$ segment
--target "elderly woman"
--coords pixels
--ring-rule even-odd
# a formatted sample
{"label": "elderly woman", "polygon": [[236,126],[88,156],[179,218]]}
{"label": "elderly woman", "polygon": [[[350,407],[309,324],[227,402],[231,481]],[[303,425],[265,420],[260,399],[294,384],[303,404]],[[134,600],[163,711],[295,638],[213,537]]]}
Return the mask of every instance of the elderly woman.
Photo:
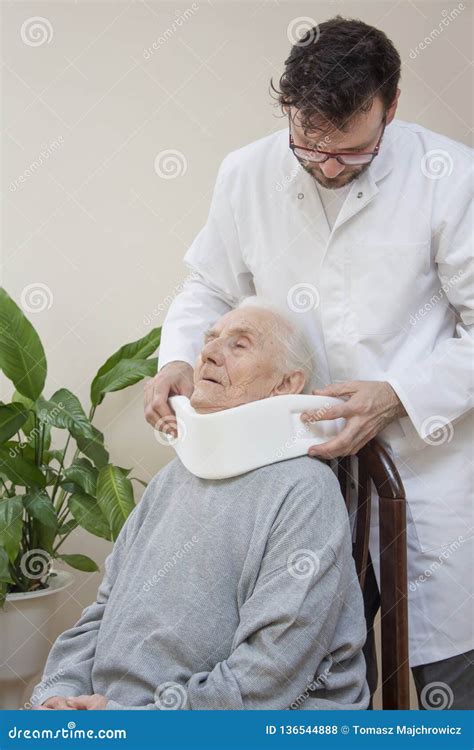
{"label": "elderly woman", "polygon": [[[84,610],[77,624],[58,637],[51,650],[42,680],[36,687],[31,701],[34,707],[90,709],[366,709],[369,701],[362,649],[366,636],[362,597],[355,573],[348,517],[335,475],[326,464],[306,456],[268,465],[231,479],[213,481],[196,478],[175,458],[151,480],[142,499],[127,520],[105,564],[105,574],[95,602]],[[304,338],[291,322],[271,308],[247,302],[225,315],[208,331],[194,371],[193,408],[202,413],[230,408],[253,400],[303,392],[310,379],[312,363]]]}

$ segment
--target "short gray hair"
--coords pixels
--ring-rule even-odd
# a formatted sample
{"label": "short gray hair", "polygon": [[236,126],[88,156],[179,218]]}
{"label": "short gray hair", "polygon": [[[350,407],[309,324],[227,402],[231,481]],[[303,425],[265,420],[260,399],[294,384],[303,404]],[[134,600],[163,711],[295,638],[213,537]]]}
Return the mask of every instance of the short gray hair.
{"label": "short gray hair", "polygon": [[312,348],[305,333],[295,322],[290,315],[265,298],[258,295],[242,298],[235,309],[252,308],[264,309],[274,315],[276,323],[276,330],[281,346],[281,356],[277,365],[282,374],[297,370],[303,371],[305,378],[304,394],[309,392],[315,367],[314,357]]}

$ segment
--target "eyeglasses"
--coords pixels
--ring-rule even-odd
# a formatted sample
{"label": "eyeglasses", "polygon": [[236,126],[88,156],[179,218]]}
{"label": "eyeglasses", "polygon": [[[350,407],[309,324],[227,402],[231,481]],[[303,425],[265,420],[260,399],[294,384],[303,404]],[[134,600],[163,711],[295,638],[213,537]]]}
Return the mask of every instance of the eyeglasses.
{"label": "eyeglasses", "polygon": [[330,157],[335,159],[341,164],[351,166],[368,164],[376,157],[379,151],[386,124],[386,117],[384,116],[382,122],[382,130],[377,143],[373,151],[367,152],[332,152],[316,149],[311,149],[301,146],[295,145],[291,132],[291,123],[290,116],[288,113],[289,121],[289,147],[297,158],[306,161],[318,163],[325,163]]}

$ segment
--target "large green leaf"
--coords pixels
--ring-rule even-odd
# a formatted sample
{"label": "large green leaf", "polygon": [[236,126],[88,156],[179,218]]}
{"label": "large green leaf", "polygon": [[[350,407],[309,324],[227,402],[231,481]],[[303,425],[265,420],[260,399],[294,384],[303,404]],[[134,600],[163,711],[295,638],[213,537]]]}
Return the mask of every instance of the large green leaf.
{"label": "large green leaf", "polygon": [[29,436],[31,432],[35,427],[36,423],[35,416],[35,401],[22,394],[17,390],[15,390],[11,401],[20,403],[29,410],[28,418],[21,428],[23,433],[27,436]]}
{"label": "large green leaf", "polygon": [[[14,584],[14,581],[11,577],[9,569],[9,560],[7,552],[0,546],[0,580],[1,584],[8,583]],[[3,585],[2,588],[2,600],[4,600],[5,592]]]}
{"label": "large green leaf", "polygon": [[39,490],[35,490],[25,494],[23,501],[24,506],[30,516],[48,527],[56,529],[58,522],[57,512],[51,499],[46,493]]}
{"label": "large green leaf", "polygon": [[102,433],[93,426],[92,427],[91,435],[85,436],[79,433],[75,436],[77,445],[84,455],[91,459],[95,466],[99,469],[107,465],[109,458],[109,454],[104,445],[104,437]]}
{"label": "large green leaf", "polygon": [[59,389],[51,398],[44,407],[52,424],[57,427],[67,429],[75,439],[79,449],[99,468],[108,464],[109,455],[104,446],[104,436],[88,419],[77,397],[66,389]]}
{"label": "large green leaf", "polygon": [[13,383],[16,389],[22,394],[35,401],[41,393],[45,383],[47,368],[45,353],[40,339],[34,328],[18,306],[4,289],[0,287],[0,368]]}
{"label": "large green leaf", "polygon": [[[82,491],[89,495],[95,496],[98,472],[91,462],[84,458],[78,458],[74,463],[63,471],[63,476],[66,483],[70,482],[80,487]],[[64,486],[64,482],[61,482],[61,486]]]}
{"label": "large green leaf", "polygon": [[110,540],[112,539],[111,530],[108,522],[95,498],[83,493],[77,493],[70,496],[68,500],[68,506],[71,513],[79,525],[94,535]]}
{"label": "large green leaf", "polygon": [[0,405],[0,443],[4,443],[18,431],[24,424],[27,420],[30,412],[21,403],[15,402],[10,403],[12,404]]}
{"label": "large green leaf", "polygon": [[101,403],[106,393],[119,390],[134,384],[146,377],[155,375],[157,371],[157,358],[149,359],[124,359],[118,362],[113,368],[101,375],[95,378],[91,387],[91,403],[95,406]]}
{"label": "large green leaf", "polygon": [[10,562],[14,561],[19,551],[22,537],[23,523],[23,505],[21,495],[0,500],[0,547],[6,551]]}
{"label": "large green leaf", "polygon": [[98,565],[90,558],[85,555],[81,554],[63,554],[57,556],[72,567],[79,570],[87,572],[94,572],[99,570]]}
{"label": "large green leaf", "polygon": [[[23,486],[37,486],[44,487],[46,483],[46,478],[36,465],[19,454],[12,457],[6,445],[0,448],[0,471],[6,474],[13,484]],[[13,442],[8,445],[11,446],[15,445]]]}
{"label": "large green leaf", "polygon": [[99,369],[91,385],[91,394],[95,387],[96,380],[114,368],[116,364],[122,360],[138,359],[141,360],[145,359],[155,352],[160,343],[161,333],[161,327],[150,330],[150,332],[140,339],[124,345],[111,355]]}
{"label": "large green leaf", "polygon": [[133,510],[135,506],[133,494],[133,487],[130,481],[117,466],[109,465],[100,470],[97,483],[97,501],[112,530],[112,536],[115,541],[126,519]]}

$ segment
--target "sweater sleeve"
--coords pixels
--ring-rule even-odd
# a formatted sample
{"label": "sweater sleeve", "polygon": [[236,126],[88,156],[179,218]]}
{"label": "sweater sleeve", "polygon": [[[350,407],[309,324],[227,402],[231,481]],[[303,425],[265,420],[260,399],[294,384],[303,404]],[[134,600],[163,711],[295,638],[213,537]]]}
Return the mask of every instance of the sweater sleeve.
{"label": "sweater sleeve", "polygon": [[[323,663],[327,664],[341,612],[344,606],[347,582],[353,567],[348,519],[335,477],[328,468],[330,474],[324,474],[319,488],[310,480],[299,483],[285,498],[268,539],[255,584],[240,609],[240,621],[234,636],[231,653],[227,659],[216,664],[212,670],[193,674],[185,685],[164,685],[170,692],[169,698],[180,702],[179,708],[187,710],[219,710],[288,709],[306,690]],[[345,643],[346,662],[358,673],[347,677],[352,693],[360,697],[365,690],[365,666],[361,652],[365,637],[362,605],[354,614]],[[167,695],[155,695],[155,703],[137,707],[129,707],[110,700],[106,706],[108,710],[133,708],[144,709],[160,709],[160,697],[165,703]],[[354,708],[355,700],[342,698],[341,705],[328,706],[334,708]],[[358,586],[357,579],[352,579],[352,585]],[[325,503],[320,502],[325,492]],[[351,651],[357,658],[351,660]]]}
{"label": "sweater sleeve", "polygon": [[54,696],[67,697],[82,695],[91,695],[93,691],[91,676],[98,634],[105,608],[128,548],[140,526],[153,493],[156,477],[147,487],[142,499],[126,520],[114,544],[112,551],[105,560],[105,573],[98,590],[96,600],[83,610],[77,623],[58,636],[49,654],[41,681],[34,687],[30,702],[32,707],[42,704],[49,698]]}

